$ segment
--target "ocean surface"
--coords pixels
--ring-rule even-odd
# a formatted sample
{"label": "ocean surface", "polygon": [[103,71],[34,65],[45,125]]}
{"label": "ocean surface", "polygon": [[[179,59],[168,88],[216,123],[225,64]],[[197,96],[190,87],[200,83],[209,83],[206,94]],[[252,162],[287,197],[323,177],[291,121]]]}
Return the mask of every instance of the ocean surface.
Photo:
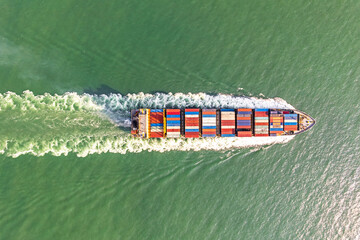
{"label": "ocean surface", "polygon": [[[140,2],[127,0],[91,1],[0,0],[0,240],[29,239],[251,239],[360,239],[360,1],[266,1],[224,0],[167,1],[157,0]],[[296,137],[259,139],[173,140],[142,140],[129,138],[129,110],[136,107],[266,107],[295,108],[304,111],[316,119],[317,123],[313,129]]]}

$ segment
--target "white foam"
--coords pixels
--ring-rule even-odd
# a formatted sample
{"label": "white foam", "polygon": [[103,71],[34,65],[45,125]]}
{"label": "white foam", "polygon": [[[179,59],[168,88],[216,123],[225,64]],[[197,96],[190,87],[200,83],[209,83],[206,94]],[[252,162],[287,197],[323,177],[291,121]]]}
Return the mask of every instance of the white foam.
{"label": "white foam", "polygon": [[35,110],[66,111],[96,111],[102,109],[93,100],[91,95],[85,94],[80,95],[76,93],[66,93],[63,95],[51,95],[47,93],[43,95],[34,95],[33,92],[27,90],[22,93],[24,94],[18,95],[12,92],[8,92],[4,94],[0,94],[0,111],[11,110],[15,110],[28,111]]}
{"label": "white foam", "polygon": [[[108,127],[109,121],[119,126],[130,126],[129,110],[139,108],[183,108],[187,107],[210,108],[269,108],[292,109],[294,108],[281,98],[267,99],[262,98],[225,95],[209,95],[204,93],[188,94],[179,93],[131,94],[123,95],[119,94],[101,95],[96,95],[69,93],[62,95],[35,95],[29,90],[20,95],[10,92],[0,95],[0,113],[6,114],[5,111],[21,111],[24,121],[31,121],[33,112],[37,112],[37,118],[44,116],[44,122],[49,112],[55,117],[58,111],[66,112],[66,121],[72,122],[71,129],[64,128],[64,124],[54,124],[52,128],[46,128],[46,131],[54,131],[53,136],[50,132],[46,132],[46,136],[50,136],[50,139],[34,138],[26,138],[26,128],[23,134],[8,136],[4,135],[0,136],[0,153],[13,157],[17,157],[24,154],[31,154],[37,156],[42,156],[46,154],[58,155],[66,155],[73,152],[82,157],[89,154],[110,152],[124,154],[145,151],[155,151],[159,152],[172,151],[197,151],[202,150],[221,151],[219,150],[261,146],[289,142],[294,136],[271,137],[233,138],[175,139],[143,139],[130,137],[130,132],[124,132],[118,129],[114,131]],[[81,121],[83,131],[73,131],[78,121],[70,121],[77,118],[76,113],[83,111],[91,114],[85,115],[91,118],[93,112],[98,118],[100,113],[104,116],[103,123],[97,121],[97,128],[103,127],[101,131],[94,131],[93,121]]]}
{"label": "white foam", "polygon": [[129,94],[125,95],[117,94],[104,95],[94,96],[94,101],[105,109],[113,111],[123,110],[127,111],[138,108],[184,108],[188,107],[209,108],[268,108],[291,109],[295,108],[289,104],[284,100],[280,98],[262,98],[242,96],[236,96],[220,94],[216,95],[211,95],[203,93],[186,93],[188,94],[180,93],[161,93],[149,94],[140,93],[136,94]]}
{"label": "white foam", "polygon": [[263,137],[237,138],[211,138],[189,139],[179,138],[181,139],[146,139],[134,138],[127,136],[108,136],[106,137],[84,137],[68,139],[55,139],[48,141],[23,140],[18,142],[8,141],[4,144],[0,144],[2,148],[0,151],[14,158],[24,154],[31,154],[37,156],[42,156],[49,153],[55,156],[66,155],[72,152],[76,153],[79,157],[84,157],[90,154],[98,154],[110,152],[122,154],[131,153],[135,153],[143,151],[154,151],[158,152],[175,151],[196,151],[205,150],[218,151],[230,149],[234,149],[263,146],[289,142],[295,136]]}

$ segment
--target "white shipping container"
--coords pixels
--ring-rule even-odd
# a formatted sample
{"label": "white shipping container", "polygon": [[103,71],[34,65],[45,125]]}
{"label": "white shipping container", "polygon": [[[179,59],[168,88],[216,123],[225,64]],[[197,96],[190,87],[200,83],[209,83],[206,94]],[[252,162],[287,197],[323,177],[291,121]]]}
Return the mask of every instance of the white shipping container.
{"label": "white shipping container", "polygon": [[163,132],[162,129],[151,129],[151,132]]}
{"label": "white shipping container", "polygon": [[255,123],[267,123],[270,121],[266,120],[255,120]]}
{"label": "white shipping container", "polygon": [[167,129],[180,129],[180,126],[167,126]]}
{"label": "white shipping container", "polygon": [[216,126],[216,121],[203,121],[203,124],[215,124]]}
{"label": "white shipping container", "polygon": [[199,129],[199,126],[186,126],[185,129]]}
{"label": "white shipping container", "polygon": [[216,126],[216,124],[203,124],[203,126]]}
{"label": "white shipping container", "polygon": [[235,125],[231,126],[221,126],[221,129],[235,129]]}
{"label": "white shipping container", "polygon": [[203,120],[202,118],[203,122],[209,122],[216,121],[216,118],[203,118]]}

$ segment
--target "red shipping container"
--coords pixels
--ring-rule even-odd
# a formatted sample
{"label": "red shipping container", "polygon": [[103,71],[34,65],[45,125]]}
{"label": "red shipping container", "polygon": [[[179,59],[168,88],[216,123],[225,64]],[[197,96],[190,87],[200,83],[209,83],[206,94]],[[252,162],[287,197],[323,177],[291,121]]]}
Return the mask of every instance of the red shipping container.
{"label": "red shipping container", "polygon": [[164,123],[162,121],[158,120],[150,120],[150,123]]}
{"label": "red shipping container", "polygon": [[268,123],[256,122],[255,121],[255,125],[264,125],[268,126],[269,124]]}
{"label": "red shipping container", "polygon": [[216,129],[204,129],[203,127],[202,131],[205,132],[203,131],[210,132],[216,132]]}
{"label": "red shipping container", "polygon": [[192,120],[185,120],[185,123],[199,123],[200,122],[199,119],[196,119]]}
{"label": "red shipping container", "polygon": [[163,121],[163,115],[158,114],[153,116],[151,114],[150,118],[150,122],[153,123],[162,123]]}
{"label": "red shipping container", "polygon": [[221,131],[222,133],[225,132],[231,132],[236,130],[232,128],[233,129],[223,129],[222,127]]}
{"label": "red shipping container", "polygon": [[221,130],[221,134],[235,134],[235,129],[225,129],[227,130],[223,129]]}
{"label": "red shipping container", "polygon": [[238,132],[237,136],[240,137],[252,137],[252,133],[250,132]]}
{"label": "red shipping container", "polygon": [[224,123],[233,123],[234,125],[235,121],[236,120],[221,120],[222,125]]}
{"label": "red shipping container", "polygon": [[255,134],[256,137],[266,136],[270,136],[267,134]]}
{"label": "red shipping container", "polygon": [[199,136],[199,135],[197,132],[196,134],[190,133],[185,133],[185,137],[190,138],[198,138]]}
{"label": "red shipping container", "polygon": [[169,113],[180,113],[180,109],[167,109],[166,112]]}
{"label": "red shipping container", "polygon": [[185,109],[185,112],[199,112],[199,109]]}
{"label": "red shipping container", "polygon": [[162,138],[163,137],[163,133],[160,134],[156,133],[150,133],[150,138]]}
{"label": "red shipping container", "polygon": [[216,132],[204,132],[201,134],[206,135],[216,135]]}
{"label": "red shipping container", "polygon": [[190,126],[195,127],[199,127],[199,123],[187,123],[186,122],[185,127],[189,126],[190,128]]}
{"label": "red shipping container", "polygon": [[180,118],[167,118],[167,120],[180,120]]}
{"label": "red shipping container", "polygon": [[238,112],[242,112],[240,111],[245,112],[249,112],[253,110],[251,109],[238,109]]}
{"label": "red shipping container", "polygon": [[167,132],[180,132],[180,129],[167,129]]}
{"label": "red shipping container", "polygon": [[208,130],[203,130],[202,133],[205,134],[216,134],[216,131]]}
{"label": "red shipping container", "polygon": [[240,129],[248,129],[252,127],[250,126],[239,126],[238,124],[237,128]]}
{"label": "red shipping container", "polygon": [[185,118],[185,122],[199,122],[199,118]]}
{"label": "red shipping container", "polygon": [[202,113],[206,115],[214,115],[217,113],[214,111],[204,111],[203,109]]}

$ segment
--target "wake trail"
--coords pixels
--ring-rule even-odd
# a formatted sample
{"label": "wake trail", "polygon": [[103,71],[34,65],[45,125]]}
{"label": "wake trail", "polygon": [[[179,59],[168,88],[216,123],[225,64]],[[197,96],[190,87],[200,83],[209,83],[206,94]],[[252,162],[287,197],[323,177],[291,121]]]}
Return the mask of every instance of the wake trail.
{"label": "wake trail", "polygon": [[20,95],[10,92],[0,95],[0,153],[13,157],[17,157],[24,154],[31,154],[37,156],[42,156],[46,154],[58,155],[66,155],[73,152],[82,157],[89,154],[110,152],[124,154],[130,152],[153,151],[161,152],[168,151],[186,151],[213,150],[218,151],[226,149],[270,145],[278,143],[284,143],[289,141],[294,137],[238,138],[168,139],[146,139],[132,138],[127,128],[130,127],[130,110],[138,108],[184,108],[188,107],[209,108],[269,108],[292,109],[294,108],[281,98],[261,98],[241,96],[221,95],[211,95],[203,93],[179,93],[131,94],[123,95],[119,94],[99,95],[68,93],[61,95],[35,95],[29,90]]}

